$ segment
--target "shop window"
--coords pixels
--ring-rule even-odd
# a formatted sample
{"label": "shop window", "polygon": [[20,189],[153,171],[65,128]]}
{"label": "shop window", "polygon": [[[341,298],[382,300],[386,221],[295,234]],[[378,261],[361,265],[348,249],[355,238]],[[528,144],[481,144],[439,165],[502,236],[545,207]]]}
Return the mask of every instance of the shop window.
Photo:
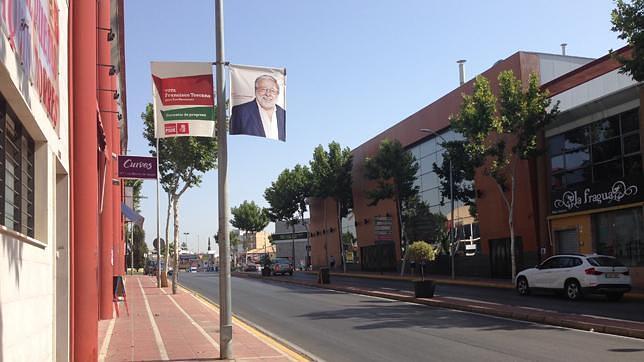
{"label": "shop window", "polygon": [[624,154],[626,155],[640,151],[640,137],[639,132],[637,132],[624,137]]}
{"label": "shop window", "polygon": [[623,263],[628,266],[640,266],[644,265],[644,221],[641,207],[596,214],[592,216],[593,232],[593,245],[596,252],[600,254],[613,256]]}
{"label": "shop window", "polygon": [[620,136],[619,115],[616,115],[607,119],[597,122],[591,125],[591,134],[592,142],[595,143],[600,142],[614,138]]}
{"label": "shop window", "polygon": [[591,175],[590,168],[588,167],[586,168],[578,169],[574,171],[565,173],[565,179],[566,185],[570,186],[572,185],[589,182],[591,179]]}
{"label": "shop window", "polygon": [[555,156],[551,158],[551,171],[554,173],[565,169],[564,159],[564,155],[559,155],[561,156]]}
{"label": "shop window", "polygon": [[626,112],[621,115],[621,125],[622,135],[639,129],[639,108]]}
{"label": "shop window", "polygon": [[619,157],[621,154],[620,139],[619,138],[606,141],[593,145],[592,152],[593,162],[600,162],[605,161]]}
{"label": "shop window", "polygon": [[2,184],[0,188],[0,223],[6,227],[31,237],[34,237],[34,142],[4,101],[0,97],[0,180]]}
{"label": "shop window", "polygon": [[613,179],[621,177],[622,173],[622,164],[621,160],[616,160],[607,162],[594,166],[593,171],[593,176],[595,181],[604,181]]}
{"label": "shop window", "polygon": [[564,149],[567,151],[574,150],[588,145],[588,130],[584,127],[574,129],[565,133],[564,140]]}
{"label": "shop window", "polygon": [[565,157],[565,165],[567,170],[571,170],[576,169],[583,166],[588,166],[590,162],[590,154],[587,147],[570,153],[567,153]]}
{"label": "shop window", "polygon": [[558,155],[562,153],[563,152],[564,140],[564,136],[565,135],[561,134],[548,138],[547,142],[548,154],[552,156]]}
{"label": "shop window", "polygon": [[640,154],[635,155],[624,158],[624,171],[626,176],[635,176],[642,175],[642,158]]}

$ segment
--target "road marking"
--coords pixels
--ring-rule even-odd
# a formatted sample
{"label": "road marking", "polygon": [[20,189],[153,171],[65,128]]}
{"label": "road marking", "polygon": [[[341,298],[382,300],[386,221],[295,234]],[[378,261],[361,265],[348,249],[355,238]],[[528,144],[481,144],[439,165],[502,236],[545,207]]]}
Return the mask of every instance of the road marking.
{"label": "road marking", "polygon": [[100,361],[104,361],[106,357],[109,345],[113,331],[115,323],[115,319],[113,317],[110,321],[107,329],[105,338],[101,347],[101,348],[98,360]]}
{"label": "road marking", "polygon": [[[264,332],[246,323],[235,316],[233,316],[233,323],[259,339],[280,354],[279,357],[284,356],[293,361],[310,361],[307,358],[285,346],[285,345],[273,337],[269,336],[267,332]],[[217,312],[220,310],[216,303],[194,292],[183,287],[181,288],[208,308]],[[322,359],[314,358],[315,361],[323,361]],[[309,352],[301,352],[307,354]]]}
{"label": "road marking", "polygon": [[167,296],[172,302],[190,321],[193,326],[197,328],[202,335],[218,350],[216,351],[220,351],[220,345],[190,316],[176,301],[171,294],[166,294]]}
{"label": "road marking", "polygon": [[162,360],[169,360],[169,358],[157,325],[155,321],[146,295],[141,283],[140,279],[137,278],[137,281],[141,290],[143,296],[144,302],[148,315],[149,320],[150,320],[155,338],[156,343]]}

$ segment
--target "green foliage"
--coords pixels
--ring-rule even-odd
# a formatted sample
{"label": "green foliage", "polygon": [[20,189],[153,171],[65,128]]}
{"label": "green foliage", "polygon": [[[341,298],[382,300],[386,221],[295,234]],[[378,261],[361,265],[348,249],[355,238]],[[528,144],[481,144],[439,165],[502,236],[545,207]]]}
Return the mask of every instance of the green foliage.
{"label": "green foliage", "polygon": [[430,261],[435,261],[436,253],[432,245],[424,241],[413,241],[409,247],[408,254],[409,258],[417,262]]}
{"label": "green foliage", "polygon": [[352,247],[357,241],[356,237],[350,232],[347,231],[347,232],[342,233],[342,242],[345,247]]}
{"label": "green foliage", "polygon": [[377,181],[378,185],[376,189],[367,191],[367,196],[371,201],[369,205],[374,206],[380,201],[386,199],[394,199],[398,203],[402,203],[412,198],[417,195],[419,191],[418,187],[413,185],[417,177],[419,166],[412,154],[406,151],[398,140],[394,140],[384,139],[379,146],[379,149],[375,157],[365,159],[365,175],[367,179]]}
{"label": "green foliage", "polygon": [[[188,188],[200,185],[203,173],[216,168],[217,156],[218,152],[216,138],[206,137],[175,137],[159,139],[159,165],[160,179],[164,190],[174,195],[180,195]],[[144,136],[151,148],[150,154],[156,157],[156,139],[154,133],[154,115],[153,106],[149,103],[141,117],[144,122]],[[179,188],[183,182],[183,187]]]}
{"label": "green foliage", "polygon": [[229,233],[229,238],[230,246],[236,249],[240,242],[240,236],[237,232],[231,231]]}
{"label": "green foliage", "polygon": [[312,177],[308,167],[297,164],[293,170],[285,169],[271,185],[265,191],[264,196],[270,206],[267,211],[271,221],[286,221],[292,226],[303,220],[303,215],[307,210],[306,197],[310,195]]}
{"label": "green foliage", "polygon": [[326,152],[321,144],[314,149],[313,158],[310,163],[311,177],[312,175],[311,191],[312,195],[317,197],[324,198],[330,197],[340,204],[341,212],[340,218],[346,216],[353,205],[351,172],[353,163],[350,148],[346,148],[342,149],[339,143],[335,142],[331,142],[328,147],[330,149]]}
{"label": "green foliage", "polygon": [[[528,159],[537,155],[542,151],[537,148],[537,137],[539,132],[558,115],[558,104],[548,110],[551,102],[546,92],[541,92],[536,75],[531,74],[525,91],[520,80],[516,79],[512,71],[503,71],[499,76],[499,100],[493,95],[488,80],[481,75],[476,78],[473,95],[464,95],[460,114],[450,119],[454,130],[462,134],[465,139],[459,151],[466,156],[460,160],[468,173],[483,165],[485,173],[493,178],[505,190],[509,189],[508,180],[509,173],[514,164],[515,158]],[[513,135],[516,139],[512,144],[507,145],[508,135]]]}
{"label": "green foliage", "polygon": [[129,227],[125,233],[127,249],[126,264],[129,268],[132,262],[131,258],[132,248],[132,237],[133,235],[134,252],[134,269],[143,268],[145,265],[145,257],[144,255],[148,253],[148,247],[144,240],[145,240],[145,231],[135,224],[133,234]]}
{"label": "green foliage", "polygon": [[620,72],[630,74],[634,80],[640,82],[644,80],[644,0],[633,0],[629,2],[621,0],[615,0],[616,6],[611,13],[612,31],[619,33],[618,38],[625,40],[632,48],[632,57],[627,58],[620,56],[616,56],[622,65]]}
{"label": "green foliage", "polygon": [[261,208],[252,201],[251,202],[245,201],[237,207],[231,208],[231,213],[234,218],[230,220],[232,225],[237,228],[246,232],[258,232],[264,229],[269,224],[269,218],[266,209]]}
{"label": "green foliage", "polygon": [[444,205],[446,199],[450,199],[450,169],[449,164],[451,159],[452,163],[453,193],[454,201],[460,201],[469,207],[470,216],[476,217],[477,212],[476,207],[476,192],[474,186],[474,179],[476,168],[481,167],[481,160],[471,158],[474,156],[465,151],[466,141],[460,140],[442,142],[441,145],[445,151],[442,155],[443,160],[439,167],[435,162],[432,166],[434,172],[439,176],[439,189],[441,193],[441,205]]}
{"label": "green foliage", "polygon": [[403,213],[403,222],[405,226],[405,232],[408,240],[426,240],[443,243],[447,237],[445,228],[446,222],[446,218],[444,215],[431,213],[427,204],[416,197],[406,203]]}
{"label": "green foliage", "polygon": [[125,180],[125,186],[128,186],[133,188],[133,202],[134,210],[138,212],[142,211],[141,210],[140,206],[141,202],[141,195],[143,183],[143,180],[139,179],[127,179],[129,180]]}

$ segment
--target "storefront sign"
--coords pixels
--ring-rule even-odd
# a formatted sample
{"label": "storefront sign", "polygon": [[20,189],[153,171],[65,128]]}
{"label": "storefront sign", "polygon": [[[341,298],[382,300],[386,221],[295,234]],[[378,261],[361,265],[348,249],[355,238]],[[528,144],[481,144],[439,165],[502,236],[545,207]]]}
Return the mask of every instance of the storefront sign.
{"label": "storefront sign", "polygon": [[605,183],[596,183],[576,188],[569,189],[552,193],[552,213],[555,214],[579,211],[596,208],[601,208],[642,201],[644,199],[642,187],[642,178],[630,178],[625,180],[621,180]]}
{"label": "storefront sign", "polygon": [[[0,4],[0,31],[8,40],[13,52],[21,66],[24,76],[30,79],[51,122],[55,127],[59,120],[59,89],[58,85],[59,71],[58,57],[59,53],[59,26],[57,2],[48,0],[2,0]],[[28,89],[18,86],[24,97],[28,100]]]}
{"label": "storefront sign", "polygon": [[157,179],[157,161],[155,157],[127,156],[118,156],[118,175],[120,178],[141,179]]}
{"label": "storefront sign", "polygon": [[384,240],[392,240],[392,217],[386,216],[375,216],[374,219],[374,229],[376,240],[386,241]]}

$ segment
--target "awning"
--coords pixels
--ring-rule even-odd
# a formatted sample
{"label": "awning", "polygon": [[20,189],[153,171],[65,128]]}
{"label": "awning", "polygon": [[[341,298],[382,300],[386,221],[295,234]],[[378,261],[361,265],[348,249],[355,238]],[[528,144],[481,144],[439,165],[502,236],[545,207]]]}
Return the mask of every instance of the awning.
{"label": "awning", "polygon": [[127,206],[124,202],[121,205],[121,210],[123,215],[125,216],[127,220],[133,222],[138,225],[142,228],[143,227],[144,217],[136,212],[136,211]]}

